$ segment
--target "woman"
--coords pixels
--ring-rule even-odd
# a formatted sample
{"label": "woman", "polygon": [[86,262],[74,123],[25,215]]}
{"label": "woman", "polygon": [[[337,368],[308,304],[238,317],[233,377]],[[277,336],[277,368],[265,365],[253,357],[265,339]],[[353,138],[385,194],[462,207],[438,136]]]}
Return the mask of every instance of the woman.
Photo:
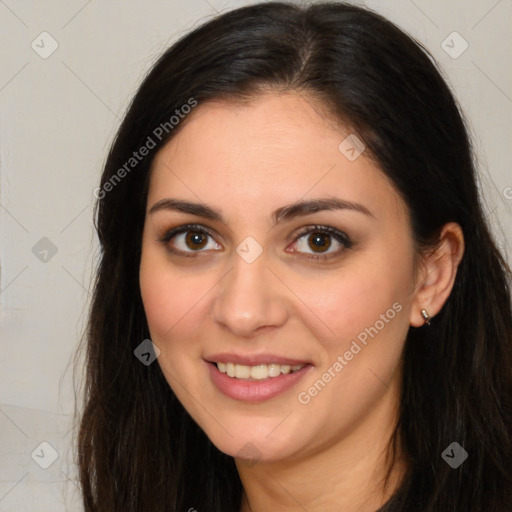
{"label": "woman", "polygon": [[503,512],[512,509],[512,326],[508,268],[491,237],[478,196],[470,143],[459,108],[427,52],[390,22],[367,10],[338,2],[301,7],[283,3],[259,4],[225,13],[182,38],[159,59],[137,92],[110,152],[97,193],[97,229],[102,249],[87,333],[87,379],[78,450],[85,511],[102,511],[415,511]]}

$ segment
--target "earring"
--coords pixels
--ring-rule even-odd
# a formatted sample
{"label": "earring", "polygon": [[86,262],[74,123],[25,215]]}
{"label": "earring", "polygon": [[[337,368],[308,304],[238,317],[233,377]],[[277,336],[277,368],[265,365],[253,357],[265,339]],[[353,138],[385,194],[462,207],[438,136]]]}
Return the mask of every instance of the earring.
{"label": "earring", "polygon": [[421,309],[421,314],[424,319],[427,326],[430,326],[431,322],[430,321],[430,317],[428,313],[425,309]]}

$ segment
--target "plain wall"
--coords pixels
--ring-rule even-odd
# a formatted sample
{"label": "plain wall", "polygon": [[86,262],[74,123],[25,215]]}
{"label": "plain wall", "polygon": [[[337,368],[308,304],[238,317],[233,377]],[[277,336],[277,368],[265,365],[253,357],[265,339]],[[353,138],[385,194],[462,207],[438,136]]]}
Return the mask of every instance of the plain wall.
{"label": "plain wall", "polygon": [[[85,320],[90,284],[98,247],[92,223],[93,196],[108,149],[128,103],[144,75],[161,52],[178,37],[217,13],[254,2],[215,0],[152,0],[144,2],[41,1],[0,1],[0,227],[1,237],[0,260],[0,512],[82,510],[73,480],[77,476],[69,450],[73,436],[70,422],[73,411],[72,360]],[[512,5],[509,1],[374,0],[364,3],[388,17],[426,45],[440,63],[469,120],[479,158],[483,193],[500,245],[505,249],[512,236],[511,208],[512,204],[511,142],[512,108],[512,39],[510,33]],[[50,443],[58,458],[45,470],[39,465],[51,462],[52,448],[42,442]],[[449,36],[456,30],[469,46],[458,58],[453,58],[466,44],[457,36]],[[452,46],[452,57],[442,48],[443,40]],[[55,42],[59,47],[47,57]]]}

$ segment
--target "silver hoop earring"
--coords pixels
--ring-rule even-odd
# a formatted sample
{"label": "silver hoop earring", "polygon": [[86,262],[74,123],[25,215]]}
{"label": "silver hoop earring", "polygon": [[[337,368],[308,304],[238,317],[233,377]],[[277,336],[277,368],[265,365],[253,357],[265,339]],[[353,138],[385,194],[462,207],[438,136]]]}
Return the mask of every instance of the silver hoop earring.
{"label": "silver hoop earring", "polygon": [[428,313],[425,309],[421,309],[421,314],[424,319],[427,326],[431,326],[430,317]]}

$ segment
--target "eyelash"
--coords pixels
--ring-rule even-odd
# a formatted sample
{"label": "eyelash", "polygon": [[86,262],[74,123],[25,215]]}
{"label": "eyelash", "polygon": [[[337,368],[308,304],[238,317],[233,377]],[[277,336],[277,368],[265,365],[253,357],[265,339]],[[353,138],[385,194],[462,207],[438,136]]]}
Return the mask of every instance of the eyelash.
{"label": "eyelash", "polygon": [[[214,238],[213,234],[209,230],[202,226],[194,224],[188,224],[171,229],[166,233],[158,241],[165,245],[170,252],[185,257],[196,257],[197,253],[204,252],[200,250],[190,252],[186,252],[172,248],[168,244],[173,237],[179,234],[186,233],[190,231],[200,234],[207,235]],[[331,227],[327,226],[314,225],[306,228],[297,234],[294,240],[295,243],[306,235],[315,233],[323,234],[327,234],[331,236],[338,242],[343,245],[345,249],[350,249],[354,244],[345,233]],[[307,259],[318,261],[323,261],[339,255],[343,248],[334,253],[324,254],[309,254],[304,257]]]}

